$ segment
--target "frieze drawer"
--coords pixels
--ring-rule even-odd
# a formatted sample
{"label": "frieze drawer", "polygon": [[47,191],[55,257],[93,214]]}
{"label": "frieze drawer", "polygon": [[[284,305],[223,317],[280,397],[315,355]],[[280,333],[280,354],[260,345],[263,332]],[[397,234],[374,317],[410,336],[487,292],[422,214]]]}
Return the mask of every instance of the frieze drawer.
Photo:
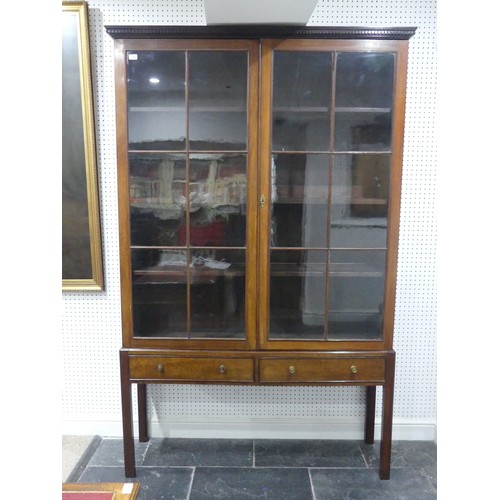
{"label": "frieze drawer", "polygon": [[130,358],[130,379],[188,382],[227,382],[250,383],[254,381],[254,361],[250,358],[221,358],[185,357],[167,357],[139,356]]}
{"label": "frieze drawer", "polygon": [[355,383],[372,382],[383,382],[385,374],[385,358],[290,358],[278,359],[262,358],[259,364],[259,379],[261,383],[327,383],[344,382]]}

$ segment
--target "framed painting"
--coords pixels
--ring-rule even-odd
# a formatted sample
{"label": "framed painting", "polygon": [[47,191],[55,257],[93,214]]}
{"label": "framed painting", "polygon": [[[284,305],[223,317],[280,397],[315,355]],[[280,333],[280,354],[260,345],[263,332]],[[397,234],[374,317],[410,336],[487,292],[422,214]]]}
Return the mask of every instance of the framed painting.
{"label": "framed painting", "polygon": [[63,290],[104,290],[101,238],[94,119],[87,3],[83,1],[71,2],[63,1],[62,6],[62,286]]}

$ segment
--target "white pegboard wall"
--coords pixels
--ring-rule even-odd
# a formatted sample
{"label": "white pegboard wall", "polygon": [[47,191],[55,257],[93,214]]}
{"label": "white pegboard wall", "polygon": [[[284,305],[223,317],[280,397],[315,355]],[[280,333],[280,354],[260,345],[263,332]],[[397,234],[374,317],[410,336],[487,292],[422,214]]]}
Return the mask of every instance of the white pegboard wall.
{"label": "white pegboard wall", "polygon": [[[435,199],[436,173],[435,105],[436,93],[436,56],[435,52],[436,0],[319,0],[308,25],[391,26],[415,26],[419,28],[410,42],[399,263],[398,267],[395,348],[397,355],[394,421],[436,422],[436,291],[435,280],[436,228]],[[110,24],[205,24],[203,0],[177,0],[153,1],[135,0],[105,1],[88,1],[96,123],[105,280],[105,292],[63,292],[62,339],[64,377],[62,409],[65,421],[119,421],[121,417],[118,352],[121,345],[119,258],[113,58],[113,40],[105,33],[104,26]],[[324,417],[361,419],[364,415],[364,391],[358,388],[207,386],[189,385],[150,385],[148,401],[153,418],[234,418],[314,419]]]}

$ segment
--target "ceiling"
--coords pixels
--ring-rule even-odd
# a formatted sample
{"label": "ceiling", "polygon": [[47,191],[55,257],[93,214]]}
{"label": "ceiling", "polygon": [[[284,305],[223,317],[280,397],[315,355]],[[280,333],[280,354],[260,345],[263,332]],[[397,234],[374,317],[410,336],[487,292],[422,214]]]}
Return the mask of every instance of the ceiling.
{"label": "ceiling", "polygon": [[205,8],[206,21],[208,25],[227,24],[283,24],[306,25],[319,0],[208,0],[204,0]]}

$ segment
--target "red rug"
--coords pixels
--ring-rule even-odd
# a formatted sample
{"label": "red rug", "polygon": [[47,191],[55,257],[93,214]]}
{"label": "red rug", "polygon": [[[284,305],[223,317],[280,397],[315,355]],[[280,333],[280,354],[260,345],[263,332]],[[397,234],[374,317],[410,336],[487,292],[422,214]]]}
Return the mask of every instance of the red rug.
{"label": "red rug", "polygon": [[62,496],[62,500],[112,500],[115,495],[114,493],[87,492],[63,492]]}
{"label": "red rug", "polygon": [[62,488],[62,500],[132,500],[136,499],[139,488],[139,483],[63,483]]}

